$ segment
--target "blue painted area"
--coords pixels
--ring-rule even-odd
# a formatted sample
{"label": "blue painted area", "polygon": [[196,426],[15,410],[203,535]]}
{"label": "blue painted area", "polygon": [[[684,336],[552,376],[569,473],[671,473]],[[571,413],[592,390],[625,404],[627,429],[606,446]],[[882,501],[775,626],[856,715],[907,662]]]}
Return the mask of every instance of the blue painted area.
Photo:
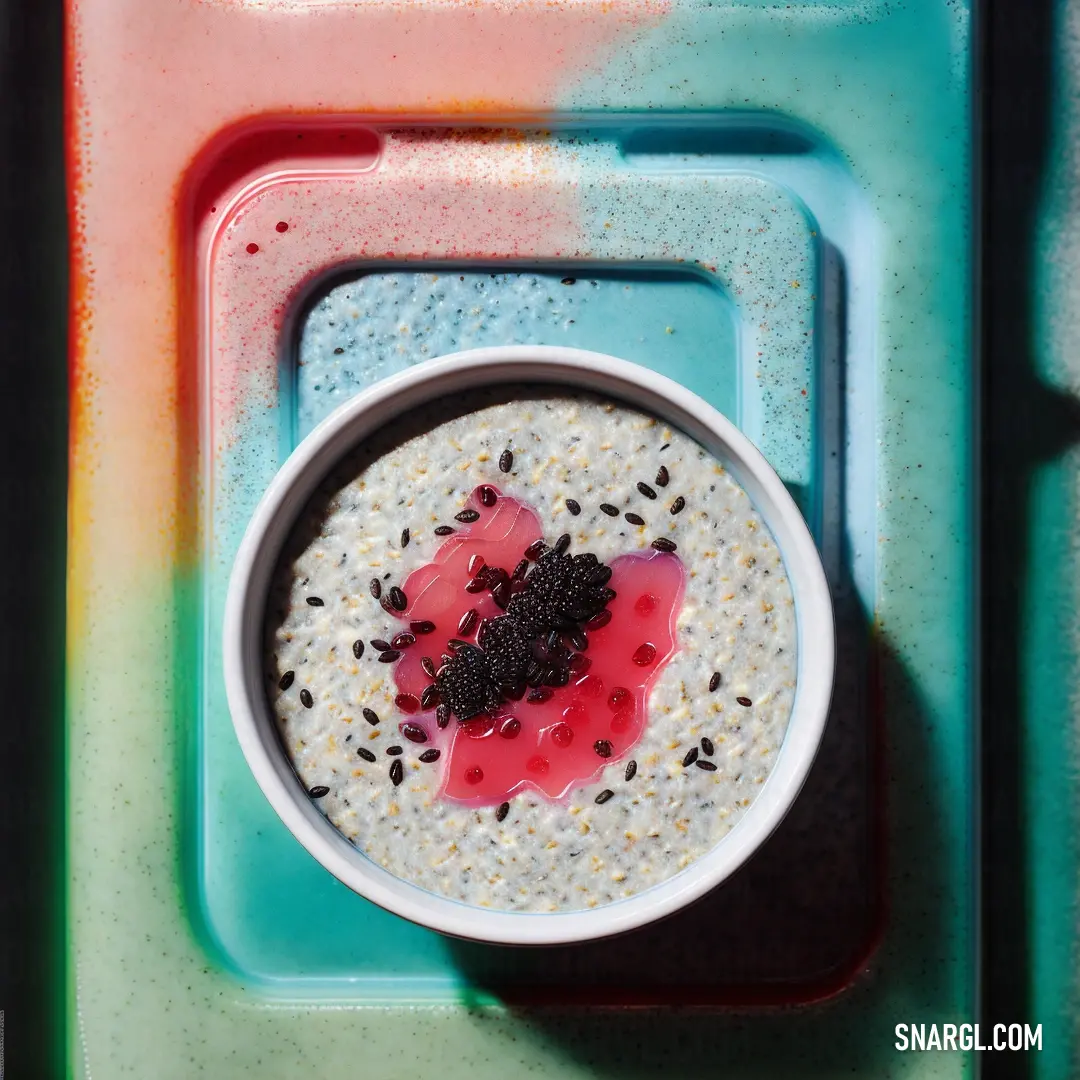
{"label": "blue painted area", "polygon": [[[371,268],[321,283],[295,319],[295,355],[285,358],[279,410],[246,420],[220,460],[213,513],[218,549],[208,584],[208,657],[213,658],[231,555],[255,502],[283,454],[347,398],[403,368],[460,349],[510,343],[560,344],[613,353],[679,380],[735,420],[763,447],[814,519],[820,522],[825,490],[818,401],[832,400],[821,384],[820,344],[813,331],[825,306],[813,219],[789,187],[710,160],[704,170],[674,158],[644,166],[626,153],[621,130],[611,127],[587,154],[574,145],[583,209],[596,218],[589,258],[580,262],[496,270],[476,265]],[[473,950],[463,968],[461,947],[382,912],[337,883],[302,850],[265,804],[235,745],[212,658],[204,694],[198,765],[202,787],[197,888],[203,934],[222,962],[267,993],[290,997],[307,994],[373,1001],[455,1000],[493,978],[515,986],[539,976],[506,963],[497,951]],[[699,955],[691,973],[702,984],[725,975]],[[680,984],[690,969],[673,955],[660,978]],[[711,128],[688,133],[711,149]],[[609,957],[600,980],[620,981]],[[548,974],[558,980],[569,976],[557,966]]]}
{"label": "blue painted area", "polygon": [[302,437],[344,400],[376,381],[422,361],[466,349],[507,344],[563,345],[608,353],[651,367],[679,381],[690,382],[725,414],[735,416],[737,401],[737,313],[733,304],[707,274],[675,270],[640,271],[592,265],[547,271],[485,272],[466,266],[414,271],[372,272],[335,285],[312,302],[299,333],[297,381],[298,434]]}

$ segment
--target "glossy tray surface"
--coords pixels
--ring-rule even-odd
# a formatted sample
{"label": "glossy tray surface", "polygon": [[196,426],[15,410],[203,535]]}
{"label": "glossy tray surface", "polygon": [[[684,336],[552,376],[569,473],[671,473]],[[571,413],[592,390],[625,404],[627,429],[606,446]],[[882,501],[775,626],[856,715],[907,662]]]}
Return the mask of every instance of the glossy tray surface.
{"label": "glossy tray surface", "polygon": [[[970,424],[967,20],[962,4],[721,5],[516,6],[513,37],[502,5],[477,8],[470,33],[454,35],[456,7],[197,5],[152,22],[143,10],[101,0],[72,9],[76,299],[70,650],[70,852],[75,1066],[89,1075],[187,1075],[212,1063],[217,1075],[289,1075],[314,1063],[326,1073],[364,1059],[365,1075],[503,1075],[510,1054],[544,1076],[711,1075],[722,1061],[748,1076],[813,1062],[820,1073],[893,1061],[893,1024],[973,1012],[972,826]],[[221,608],[234,548],[259,495],[291,447],[336,404],[402,366],[463,347],[512,341],[572,345],[616,353],[670,374],[732,416],[761,447],[799,500],[824,554],[840,617],[841,679],[825,747],[795,810],[756,860],[704,903],[663,925],[602,946],[521,953],[449,942],[378,911],[327,876],[286,833],[248,775],[231,730],[218,667]],[[190,110],[168,147],[125,111],[110,59],[130,46],[144,57],[134,74],[152,108],[166,108],[153,56],[212,28],[215,45],[193,54],[210,70],[258,35],[284,43],[280,68],[245,59],[213,96],[190,84]],[[593,69],[568,72],[545,50],[521,48],[554,32],[595,57]],[[711,1004],[706,1025],[657,1012],[592,1012],[587,1005]],[[333,67],[346,53],[334,35],[360,39],[388,83]],[[807,1002],[847,987],[837,1000],[782,1014],[715,1011],[720,1006]],[[915,1075],[958,1075],[963,1054],[909,1058]],[[436,35],[450,42],[445,64],[423,67]],[[771,56],[765,81],[749,56]]]}

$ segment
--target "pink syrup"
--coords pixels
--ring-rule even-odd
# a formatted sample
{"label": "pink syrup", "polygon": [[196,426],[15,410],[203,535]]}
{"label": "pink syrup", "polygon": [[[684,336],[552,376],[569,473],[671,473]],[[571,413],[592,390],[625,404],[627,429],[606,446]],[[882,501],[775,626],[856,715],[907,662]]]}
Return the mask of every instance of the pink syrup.
{"label": "pink syrup", "polygon": [[[619,556],[608,564],[613,572],[608,586],[618,594],[606,606],[612,617],[603,627],[586,631],[589,645],[573,665],[579,667],[566,687],[548,688],[550,696],[542,702],[506,701],[493,713],[462,722],[452,716],[444,729],[438,729],[435,709],[412,711],[400,723],[421,726],[431,745],[444,750],[442,796],[476,805],[497,805],[526,787],[557,800],[573,787],[590,781],[611,761],[625,756],[639,740],[646,720],[648,695],[662,668],[676,650],[675,626],[685,587],[685,569],[676,554],[651,550]],[[480,514],[477,521],[461,525],[439,548],[432,562],[413,572],[403,585],[409,605],[400,616],[407,624],[434,622],[435,631],[419,635],[394,668],[398,693],[417,701],[434,681],[424,670],[421,658],[429,656],[437,669],[451,639],[476,642],[480,620],[503,614],[488,590],[473,594],[465,589],[483,563],[513,572],[528,547],[543,536],[539,519],[533,508],[486,485],[495,493],[494,504],[486,507],[477,487],[466,506]],[[472,609],[478,614],[468,632],[458,632],[462,617]]]}

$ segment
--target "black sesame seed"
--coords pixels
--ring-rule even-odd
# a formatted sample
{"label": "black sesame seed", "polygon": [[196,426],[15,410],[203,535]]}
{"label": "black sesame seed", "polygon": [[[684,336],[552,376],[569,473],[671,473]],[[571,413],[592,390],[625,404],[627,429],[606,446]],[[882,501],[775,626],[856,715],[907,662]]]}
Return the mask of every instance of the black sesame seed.
{"label": "black sesame seed", "polygon": [[717,770],[717,766],[712,762],[704,760],[696,760],[696,766],[700,769],[712,772]]}
{"label": "black sesame seed", "polygon": [[547,546],[543,539],[538,539],[529,545],[524,551],[524,555],[527,560],[534,561],[538,560],[543,553],[547,550]]}
{"label": "black sesame seed", "polygon": [[448,640],[447,646],[451,651],[455,652],[469,647],[470,643],[456,638]]}
{"label": "black sesame seed", "polygon": [[683,768],[688,767],[698,759],[699,755],[698,747],[695,746],[690,749],[683,758],[682,762]]}
{"label": "black sesame seed", "polygon": [[604,565],[600,565],[588,575],[588,584],[591,586],[599,586],[606,585],[611,578],[613,574],[611,567]]}
{"label": "black sesame seed", "polygon": [[606,739],[599,739],[593,745],[594,751],[602,758],[611,758],[613,751],[612,743]]}
{"label": "black sesame seed", "polygon": [[631,781],[635,776],[637,771],[637,761],[632,759],[627,763],[624,776],[627,782]]}
{"label": "black sesame seed", "polygon": [[392,663],[396,661],[400,658],[401,654],[398,650],[389,649],[380,653],[378,660],[381,663]]}
{"label": "black sesame seed", "polygon": [[363,718],[372,726],[376,726],[380,724],[380,719],[378,715],[374,710],[364,707],[362,711]]}
{"label": "black sesame seed", "polygon": [[548,701],[553,695],[553,691],[545,687],[541,687],[530,691],[526,699],[528,703],[538,704]]}
{"label": "black sesame seed", "polygon": [[506,611],[512,594],[510,584],[508,580],[503,580],[492,591],[492,597],[498,607],[502,610]]}
{"label": "black sesame seed", "polygon": [[436,710],[436,720],[437,726],[441,729],[446,728],[450,720],[451,712],[450,707],[444,704],[440,704]]}
{"label": "black sesame seed", "polygon": [[281,677],[278,683],[279,690],[284,691],[288,690],[295,678],[295,672],[292,670],[287,670]]}
{"label": "black sesame seed", "polygon": [[608,516],[613,517],[619,516],[620,510],[616,507],[607,503],[602,503],[600,506],[600,510]]}
{"label": "black sesame seed", "polygon": [[409,527],[402,530],[400,541],[400,545],[403,549],[407,547],[410,541],[411,536]]}
{"label": "black sesame seed", "polygon": [[324,606],[324,601],[320,597],[314,596],[310,596],[306,598],[307,605],[314,607],[320,607]]}
{"label": "black sesame seed", "polygon": [[463,523],[472,523],[479,519],[479,512],[471,508],[467,508],[455,515],[455,519]]}
{"label": "black sesame seed", "polygon": [[434,622],[428,620],[410,621],[410,629],[414,634],[419,635],[429,634],[435,631],[436,626]]}
{"label": "black sesame seed", "polygon": [[441,751],[436,748],[430,748],[419,755],[419,760],[423,763],[432,763],[438,760],[441,755]]}
{"label": "black sesame seed", "polygon": [[740,696],[736,698],[737,703],[745,707],[751,707],[753,703],[751,699],[744,696]]}
{"label": "black sesame seed", "polygon": [[566,499],[566,506],[571,515],[578,516],[581,512],[581,506],[575,499]]}
{"label": "black sesame seed", "polygon": [[345,351],[343,347],[335,347],[333,351],[333,355],[343,355]]}
{"label": "black sesame seed", "polygon": [[529,564],[528,559],[522,559],[516,566],[510,577],[511,582],[523,580],[528,570]]}
{"label": "black sesame seed", "polygon": [[363,759],[369,762],[375,762],[377,759],[375,754],[371,751],[363,747],[359,747],[357,750],[357,754]]}
{"label": "black sesame seed", "polygon": [[403,754],[403,748],[399,745],[391,745],[385,751],[388,756],[397,756]]}
{"label": "black sesame seed", "polygon": [[722,678],[720,671],[715,671],[710,678],[708,686],[709,692],[715,692],[721,684]]}
{"label": "black sesame seed", "polygon": [[636,485],[638,492],[649,499],[656,499],[657,495],[656,491],[651,487],[643,482],[638,482]]}
{"label": "black sesame seed", "polygon": [[457,632],[464,636],[469,635],[475,628],[479,620],[479,615],[475,608],[471,608],[464,613],[459,621],[457,628]]}
{"label": "black sesame seed", "polygon": [[299,697],[302,704],[305,708],[312,709],[314,704],[311,692],[306,688],[300,689]]}
{"label": "black sesame seed", "polygon": [[436,670],[432,658],[428,656],[421,657],[421,666],[424,672],[431,678],[435,678],[436,674]]}
{"label": "black sesame seed", "polygon": [[600,806],[610,800],[614,796],[614,792],[609,789],[603,789],[595,798],[594,802]]}
{"label": "black sesame seed", "polygon": [[554,550],[557,554],[562,555],[569,549],[571,542],[570,534],[563,533],[559,538],[554,545]]}
{"label": "black sesame seed", "polygon": [[407,631],[403,631],[395,636],[392,640],[391,647],[395,649],[404,649],[414,644],[416,640],[415,636],[411,633]]}
{"label": "black sesame seed", "polygon": [[708,756],[713,756],[715,752],[715,747],[711,740],[707,737],[701,737],[701,747],[704,753]]}
{"label": "black sesame seed", "polygon": [[418,724],[408,722],[401,725],[400,731],[403,736],[410,741],[416,743],[424,743],[428,741],[428,735],[427,730]]}
{"label": "black sesame seed", "polygon": [[402,763],[399,759],[395,759],[391,765],[389,773],[391,781],[395,787],[402,783],[404,776],[404,772]]}
{"label": "black sesame seed", "polygon": [[391,588],[389,596],[390,602],[394,609],[400,612],[405,610],[409,604],[405,593],[399,587],[395,586]]}
{"label": "black sesame seed", "polygon": [[671,505],[669,511],[673,516],[679,513],[684,509],[686,504],[683,496],[678,496]]}
{"label": "black sesame seed", "polygon": [[651,546],[658,551],[667,552],[673,552],[677,549],[677,545],[672,541],[664,537],[653,539]]}
{"label": "black sesame seed", "polygon": [[670,479],[668,469],[662,465],[659,468],[655,478],[656,485],[660,487],[666,487],[668,484]]}
{"label": "black sesame seed", "polygon": [[421,697],[421,707],[425,710],[429,710],[436,707],[440,701],[440,697],[438,689],[435,684],[431,684],[423,690]]}
{"label": "black sesame seed", "polygon": [[358,639],[352,643],[352,651],[355,658],[359,660],[363,657],[365,646],[362,640]]}
{"label": "black sesame seed", "polygon": [[568,276],[561,279],[561,284],[565,286],[571,286],[576,284],[576,278]]}
{"label": "black sesame seed", "polygon": [[565,686],[569,683],[570,675],[568,669],[561,667],[554,667],[549,669],[544,680],[545,685],[558,688]]}
{"label": "black sesame seed", "polygon": [[446,525],[439,525],[434,530],[434,534],[437,536],[446,536],[456,532],[453,527]]}
{"label": "black sesame seed", "polygon": [[491,507],[495,505],[498,497],[496,491],[491,487],[483,484],[478,491],[478,496],[483,507]]}
{"label": "black sesame seed", "polygon": [[645,523],[644,519],[632,512],[629,512],[624,515],[626,521],[631,524],[637,526],[643,526]]}
{"label": "black sesame seed", "polygon": [[318,785],[311,788],[308,793],[312,799],[318,799],[327,796],[330,790],[328,786],[322,785]]}
{"label": "black sesame seed", "polygon": [[510,449],[506,449],[501,454],[498,463],[500,471],[504,473],[509,473],[513,467],[514,455]]}
{"label": "black sesame seed", "polygon": [[503,802],[497,809],[495,813],[495,818],[497,822],[502,822],[508,815],[510,808],[509,802]]}
{"label": "black sesame seed", "polygon": [[612,613],[606,609],[601,611],[591,618],[585,624],[585,629],[589,631],[594,631],[602,628],[612,621]]}
{"label": "black sesame seed", "polygon": [[368,587],[373,598],[377,600],[380,599],[382,592],[381,584],[377,578],[372,578]]}
{"label": "black sesame seed", "polygon": [[372,639],[371,644],[376,651],[383,652],[390,650],[392,647],[390,643],[381,639]]}
{"label": "black sesame seed", "polygon": [[481,592],[486,588],[487,578],[482,569],[481,572],[468,581],[465,586],[465,591],[473,594]]}

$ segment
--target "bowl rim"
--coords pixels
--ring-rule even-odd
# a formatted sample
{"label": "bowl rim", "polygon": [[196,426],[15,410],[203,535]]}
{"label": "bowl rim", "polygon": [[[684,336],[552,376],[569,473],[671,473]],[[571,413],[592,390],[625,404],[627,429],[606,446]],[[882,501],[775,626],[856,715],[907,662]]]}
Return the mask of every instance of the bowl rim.
{"label": "bowl rim", "polygon": [[[462,351],[424,362],[378,382],[341,405],[301,441],[270,482],[248,524],[234,560],[225,607],[222,658],[228,704],[237,738],[250,769],[271,806],[303,847],[332,874],[358,894],[411,921],[452,936],[497,944],[550,945],[594,940],[624,932],[665,917],[705,895],[742,866],[770,836],[791,807],[804,782],[820,745],[831,699],[835,660],[835,632],[831,599],[823,565],[805,521],[784,484],[754,444],[714,407],[680,384],[641,365],[596,352],[557,346],[509,345]],[[609,396],[670,422],[725,462],[768,525],[784,559],[796,607],[797,662],[796,693],[785,736],[770,775],[743,817],[717,844],[683,870],[633,896],[594,908],[553,913],[511,912],[475,906],[430,892],[378,866],[343,836],[315,806],[282,749],[267,702],[262,667],[262,628],[268,584],[283,544],[309,498],[343,454],[401,414],[450,393],[509,383],[559,385]]]}

